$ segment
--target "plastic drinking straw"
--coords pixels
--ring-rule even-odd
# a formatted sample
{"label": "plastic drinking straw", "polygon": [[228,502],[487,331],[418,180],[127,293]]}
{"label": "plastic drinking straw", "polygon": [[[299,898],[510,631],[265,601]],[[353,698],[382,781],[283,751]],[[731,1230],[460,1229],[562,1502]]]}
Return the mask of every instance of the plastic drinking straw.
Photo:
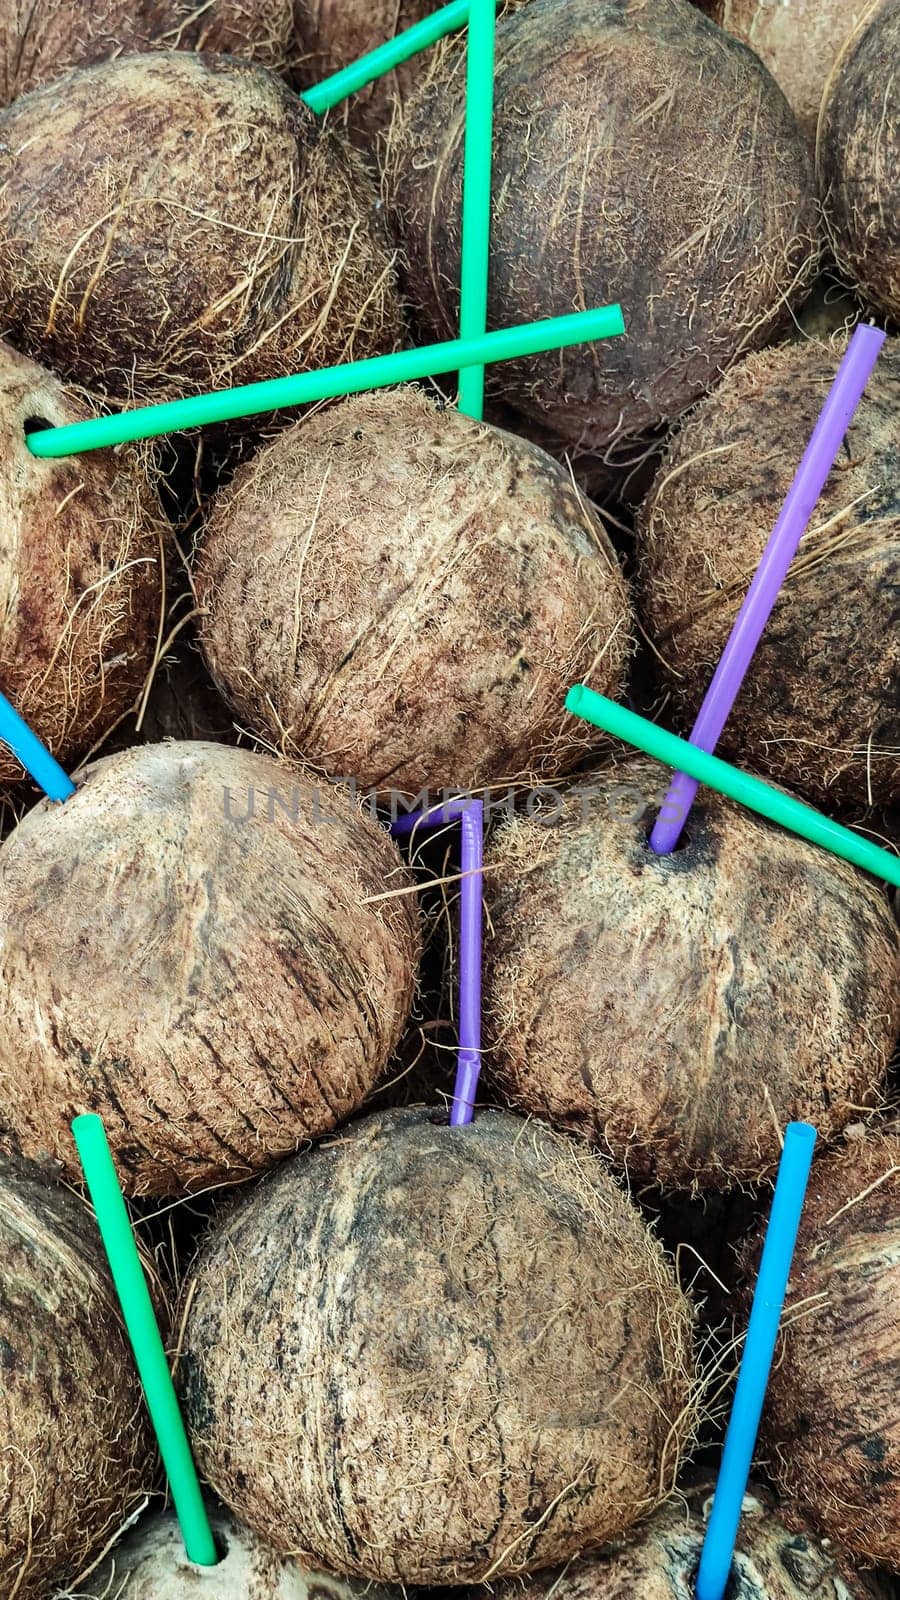
{"label": "plastic drinking straw", "polygon": [[400,33],[375,49],[301,94],[300,98],[317,114],[323,113],[450,33],[464,27],[469,20],[470,0],[453,0],[449,4]]}
{"label": "plastic drinking straw", "polygon": [[51,800],[63,802],[75,792],[75,785],[42,742],[36,736],[4,696],[0,693],[0,742],[7,745],[26,771]]}
{"label": "plastic drinking straw", "polygon": [[[466,110],[462,212],[462,235],[460,336],[463,340],[483,335],[486,329],[490,240],[493,119],[495,0],[470,0],[467,52]],[[485,368],[481,365],[465,367],[460,371],[458,404],[461,411],[480,420],[483,414]]]}
{"label": "plastic drinking straw", "polygon": [[441,806],[407,814],[393,822],[390,831],[395,838],[410,833],[419,827],[432,828],[457,819],[461,821],[461,873],[459,981],[459,1039],[456,1076],[450,1115],[450,1126],[462,1126],[472,1121],[481,1062],[481,1005],[483,802],[476,799],[450,800]]}
{"label": "plastic drinking straw", "polygon": [[143,1388],[147,1406],[165,1467],[188,1558],[197,1565],[215,1566],[219,1559],[151,1299],[101,1117],[92,1114],[75,1117],[71,1126]]}
{"label": "plastic drinking straw", "polygon": [[[691,743],[708,752],[713,751],[738,694],[781,587],[820,496],[886,336],[882,330],[868,325],[857,325],[733,627],[689,737]],[[678,771],[666,795],[665,810],[657,820],[650,837],[651,849],[663,855],[674,849],[699,785],[687,773]]]}
{"label": "plastic drinking straw", "polygon": [[828,818],[808,805],[693,745],[581,684],[570,688],[565,703],[569,711],[672,768],[686,772],[698,782],[729,797],[821,847],[896,886],[900,886],[900,858]]}
{"label": "plastic drinking straw", "polygon": [[228,420],[412,381],[471,365],[511,359],[622,334],[625,330],[620,306],[616,304],[487,333],[469,340],[460,339],[200,395],[179,399],[26,434],[26,444],[33,455],[40,458],[61,457]]}
{"label": "plastic drinking straw", "polygon": [[728,1585],[741,1510],[766,1393],[817,1133],[814,1127],[804,1122],[791,1122],[786,1128],[783,1148],[726,1439],[696,1583],[696,1600],[723,1600]]}

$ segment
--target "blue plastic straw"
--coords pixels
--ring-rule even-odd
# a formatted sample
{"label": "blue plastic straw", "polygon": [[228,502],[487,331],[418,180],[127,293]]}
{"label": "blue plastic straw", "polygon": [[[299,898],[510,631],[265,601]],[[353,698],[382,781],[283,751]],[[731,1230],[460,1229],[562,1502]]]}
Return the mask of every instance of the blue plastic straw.
{"label": "blue plastic straw", "polygon": [[735,1395],[724,1446],[722,1461],[703,1547],[696,1586],[696,1600],[723,1600],[729,1579],[743,1501],[763,1407],[812,1160],[817,1131],[809,1123],[793,1122],[787,1127]]}
{"label": "blue plastic straw", "polygon": [[51,800],[63,802],[75,792],[75,785],[49,751],[28,726],[5,697],[0,693],[0,742],[7,745],[26,771]]}
{"label": "blue plastic straw", "polygon": [[[490,241],[495,33],[495,0],[470,0],[467,48],[466,109],[462,211],[461,285],[459,333],[462,339],[478,337],[486,332]],[[479,420],[483,417],[485,370],[483,365],[464,367],[459,372],[459,410]]]}

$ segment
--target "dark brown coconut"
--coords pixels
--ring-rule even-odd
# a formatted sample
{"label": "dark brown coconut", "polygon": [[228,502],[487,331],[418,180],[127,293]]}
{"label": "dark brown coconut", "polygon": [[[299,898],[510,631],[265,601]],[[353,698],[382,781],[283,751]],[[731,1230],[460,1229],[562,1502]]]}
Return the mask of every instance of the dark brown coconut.
{"label": "dark brown coconut", "polygon": [[773,1370],[764,1413],[764,1435],[774,1476],[782,1492],[796,1502],[819,1530],[860,1558],[900,1571],[900,1339],[900,1132],[856,1140],[814,1165],[794,1261],[786,1308],[781,1355]]}
{"label": "dark brown coconut", "polygon": [[410,388],[352,398],[283,432],[240,471],[214,507],[197,573],[201,639],[212,671],[241,720],[276,746],[380,790],[479,784],[536,772],[553,774],[575,763],[593,737],[563,711],[565,689],[585,671],[605,693],[616,693],[630,646],[630,606],[617,559],[600,521],[560,466],[525,441],[434,404],[424,392]]}
{"label": "dark brown coconut", "polygon": [[[683,411],[742,350],[762,344],[806,283],[815,256],[813,183],[809,153],[780,91],[761,64],[685,0],[535,0],[498,25],[490,302],[490,323],[502,326],[620,301],[627,336],[497,368],[491,386],[514,406],[585,448],[618,447]],[[457,327],[464,119],[464,49],[460,43],[437,55],[433,74],[392,134],[387,165],[388,197],[407,256],[409,292],[425,328],[447,338]]]}
{"label": "dark brown coconut", "polygon": [[725,1187],[772,1174],[780,1153],[778,1129],[793,1117],[809,1118],[827,1139],[878,1100],[900,1019],[900,944],[889,906],[880,889],[853,867],[703,790],[694,804],[681,848],[665,858],[652,853],[646,836],[661,788],[661,768],[641,758],[589,774],[585,791],[560,804],[553,827],[538,817],[504,820],[488,846],[486,879],[492,932],[486,946],[485,997],[488,1042],[497,1080],[516,1105],[589,1137],[633,1173],[671,1187]]}
{"label": "dark brown coconut", "polygon": [[[768,773],[820,802],[886,802],[900,794],[900,618],[900,341],[891,341],[883,350],[757,650],[719,745],[722,754]],[[806,344],[759,353],[741,365],[691,414],[673,441],[639,520],[644,619],[677,707],[682,729],[689,731],[831,385],[844,346]]]}
{"label": "dark brown coconut", "polygon": [[72,68],[113,58],[123,53],[155,50],[222,51],[256,62],[275,71],[286,71],[292,55],[294,22],[291,0],[211,0],[198,4],[193,0],[92,0],[87,6],[83,0],[0,0],[0,99],[4,105]]}
{"label": "dark brown coconut", "polygon": [[44,1600],[49,1582],[73,1580],[154,1485],[155,1470],[140,1388],[94,1220],[79,1201],[27,1163],[0,1156],[0,1584],[6,1600]]}
{"label": "dark brown coconut", "polygon": [[366,1119],[339,1139],[285,1165],[214,1227],[188,1283],[181,1389],[201,1470],[243,1520],[278,1547],[341,1573],[393,1582],[457,1582],[531,1570],[610,1537],[653,1508],[671,1485],[692,1420],[691,1313],[659,1246],[600,1161],[584,1147],[502,1113],[481,1115],[467,1128],[452,1130],[420,1107]]}
{"label": "dark brown coconut", "polygon": [[87,767],[75,795],[61,807],[44,802],[28,813],[0,850],[0,1141],[36,1158],[49,1151],[74,1175],[77,1169],[67,1125],[76,1112],[101,1112],[127,1190],[159,1194],[244,1179],[334,1126],[365,1098],[394,1048],[411,1002],[418,951],[416,908],[410,895],[368,900],[411,885],[396,848],[380,826],[364,818],[345,795],[318,805],[314,782],[263,755],[215,744],[172,743],[129,750]]}
{"label": "dark brown coconut", "polygon": [[[295,0],[299,61],[296,76],[302,87],[312,86],[377,47],[438,9],[442,0]],[[418,54],[392,72],[384,75],[340,106],[334,114],[371,128],[389,121],[395,107],[403,102],[413,84],[427,69],[427,55]]]}
{"label": "dark brown coconut", "polygon": [[900,122],[900,75],[896,72],[900,51],[900,0],[875,0],[845,42],[825,90],[818,129],[816,160],[818,182],[831,244],[840,266],[859,286],[869,301],[896,321],[900,321],[900,146],[895,135]]}
{"label": "dark brown coconut", "polygon": [[[26,446],[25,423],[67,424],[95,414],[85,396],[61,385],[51,373],[0,343],[0,686],[19,712],[64,765],[71,762],[99,741],[138,698],[152,662],[161,623],[162,575],[167,525],[146,471],[146,457],[132,449],[44,461],[34,457]],[[18,782],[24,777],[22,767],[5,748],[0,751],[0,782]]]}
{"label": "dark brown coconut", "polygon": [[807,138],[814,142],[823,89],[846,35],[854,28],[868,7],[868,0],[780,0],[774,5],[771,0],[714,0],[704,8],[727,32],[751,47],[767,66],[788,99]]}
{"label": "dark brown coconut", "polygon": [[338,133],[329,131],[282,81],[263,69],[224,56],[169,53],[135,56],[81,69],[21,99],[0,115],[0,321],[14,341],[95,390],[141,401],[255,380],[388,351],[399,338],[400,322],[392,262],[367,169]]}

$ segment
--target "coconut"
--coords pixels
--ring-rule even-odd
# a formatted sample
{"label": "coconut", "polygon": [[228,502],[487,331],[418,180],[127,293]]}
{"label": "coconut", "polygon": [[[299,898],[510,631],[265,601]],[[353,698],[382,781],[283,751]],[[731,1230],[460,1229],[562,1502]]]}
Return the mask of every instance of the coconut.
{"label": "coconut", "polygon": [[[0,343],[0,685],[18,711],[64,765],[99,741],[136,700],[152,663],[161,617],[162,571],[167,525],[146,471],[146,456],[132,449],[53,460],[36,459],[26,446],[25,426],[67,424],[95,414],[85,396],[61,384],[51,373]],[[0,782],[21,781],[24,770],[7,749],[0,750]]]}
{"label": "coconut", "polygon": [[4,105],[73,67],[109,59],[123,53],[158,49],[223,51],[261,64],[275,71],[287,71],[292,51],[293,21],[291,0],[210,0],[199,6],[192,0],[105,0],[85,6],[82,0],[0,0],[0,96]]}
{"label": "coconut", "polygon": [[[489,321],[502,326],[620,301],[627,336],[499,367],[491,386],[518,409],[584,448],[621,447],[684,410],[742,350],[765,343],[790,302],[802,294],[817,252],[811,158],[784,98],[761,63],[684,0],[534,0],[498,24]],[[436,56],[433,73],[392,133],[387,163],[386,191],[408,259],[408,290],[425,328],[447,338],[457,328],[464,128],[464,47],[450,44]]]}
{"label": "coconut", "polygon": [[201,639],[211,671],[239,716],[276,746],[382,790],[485,783],[533,771],[551,775],[573,764],[595,737],[563,712],[565,689],[585,671],[605,693],[617,693],[629,648],[630,608],[618,561],[596,513],[584,502],[562,468],[532,444],[434,403],[419,389],[354,397],[283,432],[239,472],[213,508],[197,573]]}
{"label": "coconut", "polygon": [[846,39],[824,93],[818,129],[816,160],[818,181],[832,248],[841,267],[859,286],[869,301],[896,321],[900,320],[900,149],[891,133],[900,123],[900,78],[895,67],[900,53],[900,0],[875,1]]}
{"label": "coconut", "polygon": [[11,1600],[43,1600],[50,1580],[74,1579],[154,1483],[154,1464],[136,1370],[131,1359],[95,1222],[81,1202],[29,1164],[0,1155],[0,1506],[0,1591]]}
{"label": "coconut", "polygon": [[279,1549],[337,1572],[386,1582],[460,1582],[531,1570],[608,1539],[655,1506],[671,1484],[693,1419],[692,1315],[661,1249],[630,1202],[587,1148],[500,1112],[451,1131],[435,1113],[415,1108],[366,1118],[341,1138],[288,1162],[212,1227],[187,1284],[181,1384],[188,1425],[201,1470],[241,1519]]}
{"label": "coconut", "polygon": [[17,101],[0,116],[0,320],[16,344],[46,358],[62,373],[119,399],[151,400],[261,379],[387,351],[400,338],[400,318],[392,264],[368,171],[339,133],[328,130],[282,81],[263,69],[225,56],[165,52],[131,56],[74,71]]}
{"label": "coconut", "polygon": [[[885,802],[900,795],[900,461],[897,445],[897,411],[900,404],[900,340],[892,340],[883,350],[757,650],[720,742],[720,753],[761,770],[819,802]],[[732,371],[713,394],[700,403],[676,435],[639,519],[644,618],[685,732],[689,731],[808,442],[840,361],[841,344],[787,346],[753,356]]]}
{"label": "coconut", "polygon": [[859,21],[869,4],[867,0],[811,0],[740,0],[715,0],[705,9],[726,31],[752,48],[763,61],[784,92],[806,137],[814,143],[823,90],[844,39]]}
{"label": "coconut", "polygon": [[[304,87],[313,85],[369,52],[438,9],[441,0],[296,0],[296,24],[301,58],[297,70],[297,79]],[[372,129],[388,121],[396,104],[404,98],[423,71],[427,58],[417,54],[392,72],[384,75],[342,104],[337,113]]]}
{"label": "coconut", "polygon": [[900,1367],[897,1332],[900,1315],[900,1130],[857,1139],[814,1165],[800,1230],[786,1306],[781,1355],[772,1372],[764,1416],[764,1434],[776,1483],[819,1529],[861,1559],[900,1570],[900,1419],[897,1402]]}
{"label": "coconut", "polygon": [[94,763],[80,775],[76,794],[60,807],[45,801],[28,813],[0,850],[0,1140],[35,1158],[49,1151],[73,1177],[77,1171],[67,1125],[76,1112],[102,1113],[123,1184],[131,1192],[162,1194],[241,1180],[337,1125],[368,1093],[394,1048],[411,1002],[418,951],[417,915],[409,892],[384,898],[386,890],[412,889],[396,848],[381,826],[363,817],[347,798],[324,800],[307,776],[256,753],[213,743],[173,743],[138,747]]}
{"label": "coconut", "polygon": [[485,994],[487,1043],[497,1080],[516,1105],[588,1137],[634,1174],[669,1187],[724,1187],[771,1176],[780,1156],[779,1129],[794,1116],[814,1121],[823,1139],[833,1136],[879,1098],[900,1019],[900,940],[881,889],[848,864],[704,790],[698,794],[679,850],[660,858],[646,838],[662,785],[659,766],[642,758],[596,771],[550,815],[506,819],[495,832],[486,855],[491,934],[486,947]]}

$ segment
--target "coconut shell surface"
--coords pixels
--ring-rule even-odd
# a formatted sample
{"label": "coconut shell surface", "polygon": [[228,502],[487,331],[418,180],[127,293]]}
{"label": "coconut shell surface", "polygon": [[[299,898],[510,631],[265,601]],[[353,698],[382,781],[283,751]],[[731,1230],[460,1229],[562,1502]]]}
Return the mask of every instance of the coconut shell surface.
{"label": "coconut shell surface", "polygon": [[123,1185],[129,1192],[161,1194],[243,1180],[331,1128],[361,1102],[388,1061],[411,1004],[418,953],[416,905],[408,893],[370,903],[368,897],[412,885],[395,846],[380,826],[364,818],[346,797],[318,810],[314,781],[262,755],[217,744],[169,743],[138,747],[93,764],[80,774],[77,793],[61,807],[44,802],[28,813],[0,850],[0,1141],[36,1158],[48,1152],[77,1175],[68,1126],[76,1112],[102,1113]]}
{"label": "coconut shell surface", "polygon": [[[584,448],[621,447],[683,411],[743,350],[763,344],[807,281],[814,263],[816,222],[810,154],[782,95],[760,62],[684,0],[534,0],[497,25],[489,325],[503,326],[621,302],[627,335],[496,368],[488,383],[511,405]],[[423,328],[443,339],[457,328],[464,126],[464,46],[449,46],[392,134],[387,162],[386,192],[407,259],[407,289]]]}
{"label": "coconut shell surface", "polygon": [[651,852],[647,836],[661,792],[659,767],[643,758],[593,772],[550,821],[519,816],[498,826],[486,849],[486,882],[491,932],[485,947],[486,1041],[495,1078],[515,1105],[589,1138],[636,1177],[674,1188],[724,1188],[773,1175],[780,1153],[778,1129],[794,1117],[811,1120],[826,1140],[879,1100],[900,1020],[900,942],[883,892],[856,869],[702,789],[693,805],[681,847],[666,857]]}
{"label": "coconut shell surface", "polygon": [[459,1582],[531,1570],[603,1541],[652,1508],[672,1483],[692,1419],[691,1313],[660,1248],[605,1168],[585,1147],[500,1112],[453,1131],[419,1107],[367,1118],[338,1139],[288,1163],[228,1213],[202,1247],[189,1282],[181,1383],[188,1424],[203,1474],[240,1517],[278,1547],[331,1570],[390,1583]]}
{"label": "coconut shell surface", "polygon": [[279,72],[287,70],[292,53],[293,20],[291,0],[211,0],[197,5],[194,0],[77,0],[0,0],[0,94],[4,105],[72,68],[113,58],[125,52],[168,50],[226,52]]}
{"label": "coconut shell surface", "polygon": [[[163,557],[169,529],[146,471],[146,457],[134,449],[51,460],[36,459],[26,446],[25,425],[30,418],[62,426],[95,414],[86,397],[62,385],[51,373],[0,343],[0,684],[18,712],[65,766],[103,737],[138,698],[152,662],[161,619]],[[20,782],[24,776],[21,765],[5,747],[0,753],[0,782]]]}
{"label": "coconut shell surface", "polygon": [[[725,757],[762,771],[821,805],[885,803],[900,796],[900,624],[900,340],[890,340],[883,349],[806,533],[788,572],[718,747]],[[695,409],[674,438],[638,521],[644,623],[676,705],[679,731],[689,732],[834,378],[846,342],[794,345],[759,353],[741,364]]]}
{"label": "coconut shell surface", "polygon": [[845,42],[825,91],[818,129],[816,159],[818,183],[829,237],[837,262],[873,306],[895,321],[900,323],[900,143],[896,137],[900,119],[900,74],[896,71],[900,52],[900,0],[883,0],[870,6]]}
{"label": "coconut shell surface", "polygon": [[155,1467],[140,1389],[94,1219],[80,1201],[28,1164],[0,1155],[0,1548],[0,1592],[10,1600],[44,1600],[50,1580],[74,1579],[154,1485]]}
{"label": "coconut shell surface", "polygon": [[562,708],[566,689],[584,673],[604,693],[617,694],[630,646],[630,605],[619,563],[599,518],[558,464],[527,442],[433,403],[424,392],[409,388],[348,399],[282,433],[239,472],[213,508],[197,572],[201,640],[212,672],[240,718],[274,745],[379,790],[479,784],[536,772],[552,775],[576,762],[593,740]]}
{"label": "coconut shell surface", "polygon": [[169,52],[131,56],[75,71],[23,98],[0,115],[0,322],[14,342],[88,387],[121,400],[149,401],[253,381],[389,351],[401,335],[392,257],[377,208],[374,185],[360,156],[310,112],[285,83],[263,69],[226,56]]}
{"label": "coconut shell surface", "polygon": [[763,1427],[771,1468],[781,1492],[795,1502],[821,1532],[860,1558],[900,1572],[900,1338],[900,1132],[855,1141],[814,1165],[793,1263],[780,1357],[772,1371]]}
{"label": "coconut shell surface", "polygon": [[773,75],[789,101],[803,133],[814,143],[823,90],[843,42],[868,8],[867,0],[811,0],[736,0],[715,0],[705,8],[715,21],[729,33],[753,49]]}

